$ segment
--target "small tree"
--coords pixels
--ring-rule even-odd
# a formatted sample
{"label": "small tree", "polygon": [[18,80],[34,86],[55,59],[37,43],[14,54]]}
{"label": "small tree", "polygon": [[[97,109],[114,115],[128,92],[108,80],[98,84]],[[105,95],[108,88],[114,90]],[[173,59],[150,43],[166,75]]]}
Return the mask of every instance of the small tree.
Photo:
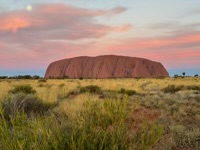
{"label": "small tree", "polygon": [[9,77],[7,76],[0,76],[0,79],[7,79]]}
{"label": "small tree", "polygon": [[184,72],[182,74],[185,78],[186,73]]}
{"label": "small tree", "polygon": [[198,77],[198,74],[195,74],[194,77]]}
{"label": "small tree", "polygon": [[178,74],[176,74],[175,73],[174,78],[178,78]]}
{"label": "small tree", "polygon": [[40,76],[36,75],[35,75],[31,78],[34,79],[40,79]]}

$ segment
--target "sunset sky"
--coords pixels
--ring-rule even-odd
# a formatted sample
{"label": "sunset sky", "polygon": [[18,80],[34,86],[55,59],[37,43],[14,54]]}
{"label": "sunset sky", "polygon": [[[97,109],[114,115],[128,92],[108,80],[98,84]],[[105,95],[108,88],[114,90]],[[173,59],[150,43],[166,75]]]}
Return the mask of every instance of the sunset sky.
{"label": "sunset sky", "polygon": [[112,54],[145,58],[161,62],[172,76],[177,73],[180,74],[185,71],[187,75],[200,74],[200,0],[0,0],[0,75],[15,75],[24,74],[39,75],[43,76],[46,69],[49,63],[61,59],[79,56],[92,56]]}

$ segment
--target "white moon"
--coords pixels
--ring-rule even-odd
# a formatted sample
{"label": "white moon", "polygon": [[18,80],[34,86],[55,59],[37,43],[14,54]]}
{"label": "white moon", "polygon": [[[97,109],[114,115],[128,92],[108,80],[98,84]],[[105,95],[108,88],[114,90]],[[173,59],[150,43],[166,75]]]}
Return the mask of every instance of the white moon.
{"label": "white moon", "polygon": [[26,8],[27,11],[32,11],[32,6],[30,5],[29,4]]}

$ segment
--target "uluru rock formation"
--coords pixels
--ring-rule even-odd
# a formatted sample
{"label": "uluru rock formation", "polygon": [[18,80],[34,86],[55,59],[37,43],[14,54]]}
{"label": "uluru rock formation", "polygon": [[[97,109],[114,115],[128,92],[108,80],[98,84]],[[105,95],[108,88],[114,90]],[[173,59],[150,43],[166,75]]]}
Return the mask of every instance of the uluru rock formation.
{"label": "uluru rock formation", "polygon": [[169,75],[168,73],[161,63],[153,61],[147,59],[132,57],[121,56],[111,55],[106,55],[102,56],[92,57],[84,56],[72,58],[56,61],[50,64],[47,69],[45,76],[45,78],[61,78],[65,77],[72,78],[123,78],[144,77],[168,77]]}

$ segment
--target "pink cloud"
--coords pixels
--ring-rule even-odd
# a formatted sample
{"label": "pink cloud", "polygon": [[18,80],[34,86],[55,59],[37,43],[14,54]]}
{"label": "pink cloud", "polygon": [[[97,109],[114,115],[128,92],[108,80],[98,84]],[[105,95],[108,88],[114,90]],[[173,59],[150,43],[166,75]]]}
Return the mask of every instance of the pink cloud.
{"label": "pink cloud", "polygon": [[142,57],[155,60],[162,62],[167,66],[171,67],[179,65],[180,68],[180,66],[184,67],[189,65],[199,67],[200,61],[200,49],[199,51],[200,43],[200,32],[195,32],[197,33],[184,34],[165,37],[143,38],[136,38],[120,40],[112,43],[112,44],[105,46],[105,47],[108,51],[108,53],[120,54],[124,54],[138,57]]}
{"label": "pink cloud", "polygon": [[115,31],[121,32],[125,32],[130,30],[131,28],[132,30],[132,25],[128,24],[126,25],[124,25],[120,27],[116,27],[116,30]]}
{"label": "pink cloud", "polygon": [[[165,37],[139,38],[120,38],[120,33],[129,31],[132,27],[132,25],[127,24],[119,26],[114,25],[112,26],[98,23],[95,17],[100,17],[116,15],[126,11],[127,9],[123,7],[118,7],[108,10],[101,10],[85,9],[63,4],[50,4],[46,5],[35,5],[33,11],[29,12],[21,10],[10,12],[0,14],[0,68],[29,68],[46,67],[51,62],[60,59],[83,55],[95,56],[96,55],[115,54],[146,58],[162,62],[165,65],[170,67],[177,66],[186,66],[190,65],[197,66],[200,62],[199,58],[200,54],[199,50],[200,44],[200,32],[185,34],[179,34],[172,36]],[[119,33],[118,40],[111,39],[105,39],[102,37],[114,33]],[[85,39],[87,42],[81,44]]]}
{"label": "pink cloud", "polygon": [[[113,32],[122,32],[131,29],[131,25],[117,26],[110,26],[98,23],[94,18],[101,16],[116,15],[127,10],[123,7],[118,7],[108,10],[98,10],[86,9],[75,7],[70,5],[58,4],[47,4],[45,5],[35,5],[33,11],[29,12],[25,10],[21,10],[0,14],[0,40],[4,41],[4,39],[20,43],[29,42],[27,41],[36,42],[40,42],[46,40],[74,40],[85,39],[100,38],[104,36]],[[12,34],[6,33],[10,31],[16,33],[16,37]]]}
{"label": "pink cloud", "polygon": [[114,32],[124,32],[130,29],[132,25],[112,26],[101,24],[96,21],[96,17],[100,17],[116,15],[128,10],[123,7],[117,7],[112,9],[106,10],[102,10],[86,9],[73,6],[69,5],[59,4],[44,4],[42,5],[37,5],[33,6],[33,9],[30,13],[25,10],[19,10],[8,12],[0,12],[0,54],[0,68],[22,68],[30,65],[31,67],[38,66],[42,66],[47,65],[47,63],[55,59],[67,57],[67,56],[82,55],[86,54],[90,48],[90,44],[72,44],[67,41],[92,40],[103,38],[106,35],[110,34]]}
{"label": "pink cloud", "polygon": [[128,9],[124,7],[116,7],[109,10],[99,10],[87,9],[75,7],[70,5],[60,4],[49,4],[47,5],[42,5],[38,6],[36,10],[40,12],[40,13],[55,14],[70,14],[72,16],[91,16],[89,17],[96,16],[94,17],[99,16],[114,15],[119,14],[124,12]]}
{"label": "pink cloud", "polygon": [[[133,49],[137,50],[146,49],[153,49],[162,48],[175,47],[183,45],[190,44],[199,43],[200,41],[200,33],[189,33],[191,34],[173,36],[168,37],[164,37],[146,38],[136,38],[125,40],[120,41],[122,42],[118,42],[118,41],[109,47],[109,49],[114,50],[129,50]],[[122,44],[117,44],[120,43]]]}
{"label": "pink cloud", "polygon": [[0,22],[0,31],[8,31],[17,32],[18,29],[26,28],[31,26],[31,22],[30,21],[27,17],[18,15],[13,15],[15,14],[8,16],[0,17],[1,21]]}
{"label": "pink cloud", "polygon": [[0,49],[6,48],[5,47],[5,45],[4,44],[0,42]]}

